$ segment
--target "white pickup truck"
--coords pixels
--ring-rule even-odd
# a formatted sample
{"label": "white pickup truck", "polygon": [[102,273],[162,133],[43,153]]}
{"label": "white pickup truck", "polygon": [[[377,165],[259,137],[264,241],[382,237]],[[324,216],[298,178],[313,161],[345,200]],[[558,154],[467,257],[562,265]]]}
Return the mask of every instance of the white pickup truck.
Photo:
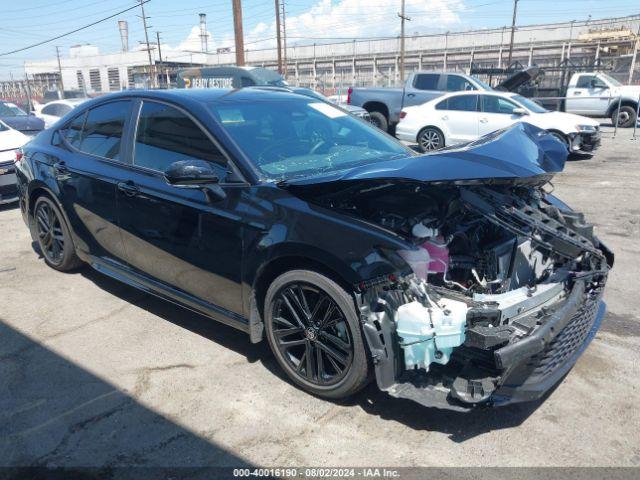
{"label": "white pickup truck", "polygon": [[[619,127],[633,127],[637,119],[638,104],[640,99],[640,85],[623,85],[618,81],[605,73],[595,72],[582,72],[573,74],[567,86],[564,110],[570,113],[593,117],[610,117],[615,126],[616,120]],[[617,107],[620,103],[619,113]]]}

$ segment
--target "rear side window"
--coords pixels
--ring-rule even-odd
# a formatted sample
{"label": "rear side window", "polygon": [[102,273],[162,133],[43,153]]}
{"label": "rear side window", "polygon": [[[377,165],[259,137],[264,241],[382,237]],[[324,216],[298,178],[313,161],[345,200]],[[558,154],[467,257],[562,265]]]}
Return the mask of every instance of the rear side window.
{"label": "rear side window", "polygon": [[70,145],[79,150],[82,138],[82,130],[84,125],[84,121],[86,117],[86,112],[83,112],[82,114],[76,117],[62,130],[60,132],[65,138]]}
{"label": "rear side window", "polygon": [[447,75],[446,90],[451,92],[456,91],[465,91],[476,90],[476,88],[473,84],[463,77],[456,75]]}
{"label": "rear side window", "polygon": [[436,107],[437,110],[466,111],[469,112],[477,112],[478,95],[459,95],[457,96],[453,96],[439,103]]}
{"label": "rear side window", "polygon": [[93,155],[115,160],[120,160],[120,149],[125,120],[129,112],[131,101],[118,101],[105,104],[89,110],[82,133],[82,138],[79,150],[83,152]]}
{"label": "rear side window", "polygon": [[199,126],[185,114],[173,107],[160,103],[145,101],[140,112],[135,143],[134,164],[161,172],[165,172],[170,165],[175,162],[193,159],[208,161],[218,172],[221,179],[226,176],[227,166],[226,159]]}
{"label": "rear side window", "polygon": [[422,90],[438,90],[438,83],[440,76],[439,74],[417,74],[414,83],[414,88]]}
{"label": "rear side window", "polygon": [[58,106],[57,104],[52,104],[50,105],[46,105],[42,110],[42,114],[56,116],[60,116],[58,112],[59,111]]}

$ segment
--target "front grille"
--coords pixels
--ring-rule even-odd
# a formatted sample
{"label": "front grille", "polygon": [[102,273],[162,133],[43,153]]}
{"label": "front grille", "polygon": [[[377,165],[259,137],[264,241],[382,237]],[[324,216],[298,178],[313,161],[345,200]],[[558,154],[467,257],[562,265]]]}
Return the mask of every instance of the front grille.
{"label": "front grille", "polygon": [[552,340],[544,351],[539,354],[532,357],[528,362],[528,366],[533,368],[531,375],[526,382],[531,383],[541,381],[546,377],[550,375],[559,367],[567,361],[584,343],[595,321],[599,307],[600,295],[593,296],[589,295],[572,318],[572,319],[558,335]]}

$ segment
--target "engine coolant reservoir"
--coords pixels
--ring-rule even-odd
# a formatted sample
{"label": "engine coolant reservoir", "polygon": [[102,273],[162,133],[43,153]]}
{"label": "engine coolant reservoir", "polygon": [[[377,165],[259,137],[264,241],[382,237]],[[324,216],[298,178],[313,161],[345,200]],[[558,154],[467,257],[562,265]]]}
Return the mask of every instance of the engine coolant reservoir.
{"label": "engine coolant reservoir", "polygon": [[418,301],[410,302],[399,307],[395,316],[397,332],[401,339],[400,343],[404,351],[405,365],[407,369],[423,368],[428,371],[431,364],[435,362],[443,365],[449,362],[450,356],[454,348],[460,346],[465,340],[466,317],[468,306],[464,303],[448,299],[443,299],[438,302],[430,302],[429,309]]}

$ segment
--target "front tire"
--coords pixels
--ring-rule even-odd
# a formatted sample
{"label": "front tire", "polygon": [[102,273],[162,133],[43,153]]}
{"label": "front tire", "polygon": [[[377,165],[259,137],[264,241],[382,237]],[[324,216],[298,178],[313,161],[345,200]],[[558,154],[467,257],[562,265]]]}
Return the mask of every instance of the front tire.
{"label": "front tire", "polygon": [[36,241],[46,263],[52,268],[59,271],[68,271],[77,268],[82,264],[81,260],[77,257],[69,229],[60,210],[54,202],[46,196],[41,196],[36,201],[34,208],[34,217],[36,237]]}
{"label": "front tire", "polygon": [[636,109],[631,106],[625,105],[627,106],[621,106],[619,110],[617,108],[612,114],[611,119],[614,126],[615,126],[617,121],[618,127],[623,128],[629,128],[633,127],[637,119],[637,114]]}
{"label": "front tire", "polygon": [[292,270],[281,275],[272,282],[265,297],[264,316],[267,339],[277,361],[293,382],[312,394],[329,399],[342,399],[355,393],[365,386],[368,380],[368,361],[359,323],[352,297],[339,285],[322,274],[307,270]]}
{"label": "front tire", "polygon": [[417,140],[420,150],[425,153],[431,151],[439,150],[445,146],[445,142],[444,135],[437,129],[432,127],[428,127],[423,129],[418,133]]}

